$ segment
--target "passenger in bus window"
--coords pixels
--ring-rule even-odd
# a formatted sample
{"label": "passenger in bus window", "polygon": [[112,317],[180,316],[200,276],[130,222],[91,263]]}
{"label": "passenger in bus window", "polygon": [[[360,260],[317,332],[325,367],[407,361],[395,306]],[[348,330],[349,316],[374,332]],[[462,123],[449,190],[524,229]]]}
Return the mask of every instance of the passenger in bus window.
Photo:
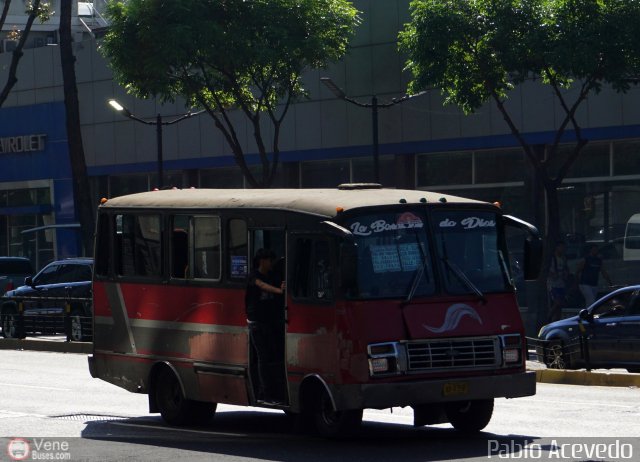
{"label": "passenger in bus window", "polygon": [[257,363],[258,382],[257,399],[261,401],[274,402],[283,402],[283,397],[279,395],[282,388],[278,385],[280,378],[278,374],[281,360],[279,352],[282,349],[278,346],[282,341],[283,314],[284,310],[279,301],[285,290],[285,281],[280,282],[279,287],[273,282],[273,265],[275,258],[273,251],[266,249],[259,249],[255,255],[253,270],[249,278],[245,298],[245,303],[249,329],[250,345],[253,356]]}

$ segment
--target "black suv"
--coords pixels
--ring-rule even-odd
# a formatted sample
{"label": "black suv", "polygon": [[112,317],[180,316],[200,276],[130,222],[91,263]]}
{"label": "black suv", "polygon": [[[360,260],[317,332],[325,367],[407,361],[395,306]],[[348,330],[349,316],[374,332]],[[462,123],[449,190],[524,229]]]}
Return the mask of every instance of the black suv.
{"label": "black suv", "polygon": [[29,259],[22,257],[16,257],[2,256],[0,259],[0,295],[3,295],[6,291],[14,289],[16,286],[21,285],[26,277],[33,274],[33,269]]}
{"label": "black suv", "polygon": [[2,330],[4,338],[23,338],[28,334],[53,334],[66,333],[70,340],[81,341],[90,340],[92,323],[92,284],[93,260],[88,258],[79,258],[55,261],[48,264],[36,276],[25,278],[25,285],[7,292],[1,300],[0,317],[2,321]]}

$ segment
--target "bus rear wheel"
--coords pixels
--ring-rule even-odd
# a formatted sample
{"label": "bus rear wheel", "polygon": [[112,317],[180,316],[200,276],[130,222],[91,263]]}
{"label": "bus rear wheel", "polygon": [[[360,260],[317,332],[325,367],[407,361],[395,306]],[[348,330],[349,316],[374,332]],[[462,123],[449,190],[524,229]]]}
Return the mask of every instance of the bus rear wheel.
{"label": "bus rear wheel", "polygon": [[485,428],[488,424],[492,416],[494,405],[494,399],[484,399],[482,400],[475,400],[446,403],[445,408],[446,416],[455,429],[467,433],[475,433]]}
{"label": "bus rear wheel", "polygon": [[169,424],[175,426],[182,426],[190,424],[200,425],[208,423],[213,417],[217,406],[216,403],[202,402],[188,399],[185,397],[180,383],[174,372],[164,367],[159,373],[156,379],[155,392],[155,396],[156,404],[163,419]]}
{"label": "bus rear wheel", "polygon": [[327,392],[321,392],[312,415],[312,421],[317,432],[322,436],[330,438],[342,438],[347,437],[355,433],[362,423],[363,409],[336,411],[330,398]]}

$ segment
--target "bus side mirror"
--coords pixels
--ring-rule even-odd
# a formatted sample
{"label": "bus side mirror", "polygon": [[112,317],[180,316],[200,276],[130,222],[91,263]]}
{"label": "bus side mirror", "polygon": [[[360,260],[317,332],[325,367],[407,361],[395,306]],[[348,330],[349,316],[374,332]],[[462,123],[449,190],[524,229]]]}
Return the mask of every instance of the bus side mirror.
{"label": "bus side mirror", "polygon": [[529,281],[537,279],[540,273],[542,262],[542,240],[537,236],[529,236],[524,243],[524,279]]}
{"label": "bus side mirror", "polygon": [[524,262],[523,267],[524,279],[528,281],[534,280],[538,278],[542,264],[542,254],[543,247],[537,228],[529,223],[515,217],[508,215],[504,215],[503,219],[506,226],[517,228],[524,232],[527,236],[524,242]]}

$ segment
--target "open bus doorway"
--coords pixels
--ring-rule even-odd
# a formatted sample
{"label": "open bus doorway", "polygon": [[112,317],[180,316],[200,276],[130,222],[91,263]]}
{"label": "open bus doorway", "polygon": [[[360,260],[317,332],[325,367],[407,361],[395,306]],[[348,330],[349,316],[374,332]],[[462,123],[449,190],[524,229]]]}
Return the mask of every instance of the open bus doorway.
{"label": "open bus doorway", "polygon": [[[269,312],[266,319],[262,319],[258,325],[250,326],[249,365],[250,382],[255,401],[264,401],[285,405],[289,403],[285,357],[286,347],[285,343],[286,333],[286,291],[281,294],[266,294],[269,298],[264,301],[264,306],[268,306]],[[256,257],[256,253],[270,254],[270,262],[265,279],[267,283],[279,289],[287,279],[286,270],[286,238],[284,229],[252,229],[250,233],[250,251],[252,256],[249,273],[251,279],[261,262]]]}

